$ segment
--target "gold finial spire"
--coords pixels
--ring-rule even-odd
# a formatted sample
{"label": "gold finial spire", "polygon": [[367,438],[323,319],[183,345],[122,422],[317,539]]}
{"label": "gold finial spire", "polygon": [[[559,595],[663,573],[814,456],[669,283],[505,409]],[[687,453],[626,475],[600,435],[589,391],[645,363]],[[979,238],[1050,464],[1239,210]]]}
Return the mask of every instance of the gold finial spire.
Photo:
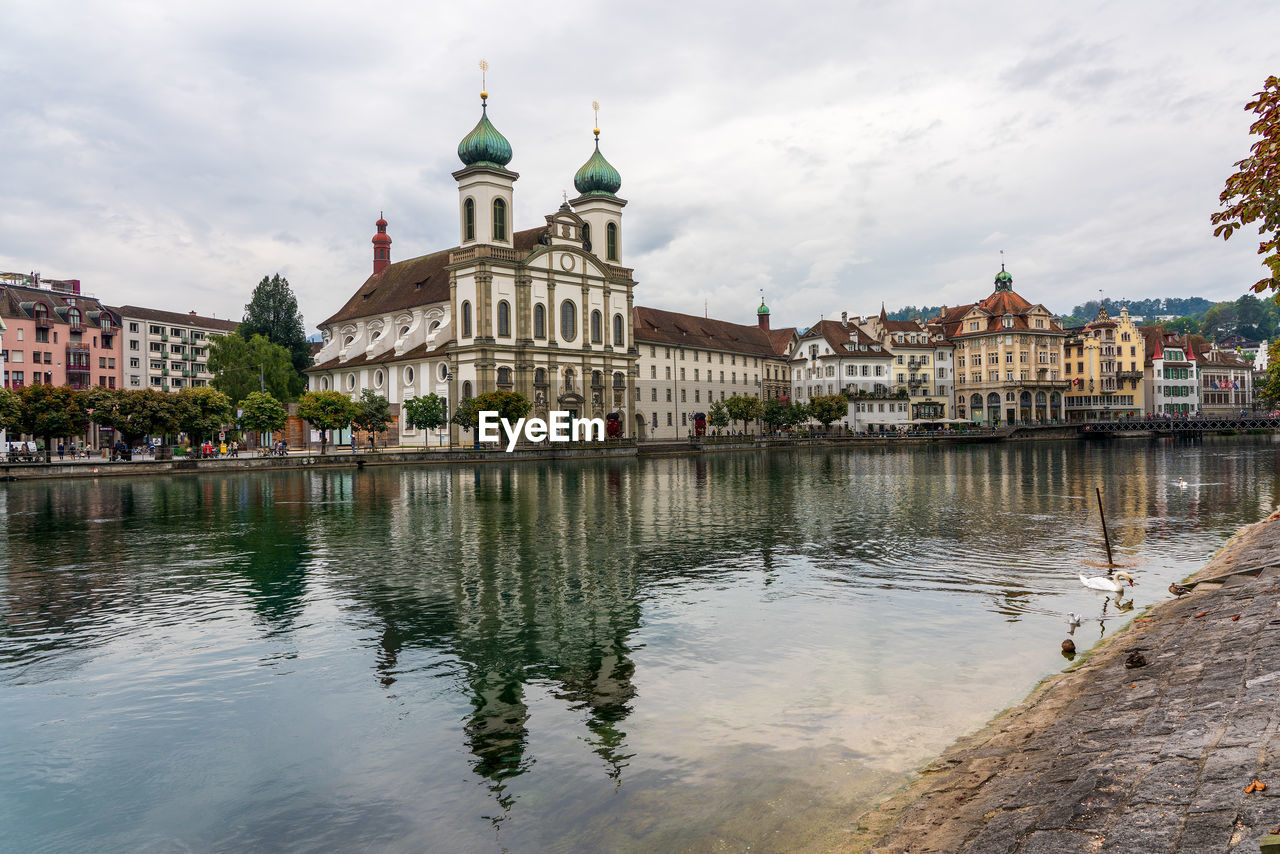
{"label": "gold finial spire", "polygon": [[482,72],[482,88],[481,95],[482,101],[487,101],[487,88],[486,77],[489,66],[486,60],[482,59],[479,62],[479,67]]}
{"label": "gold finial spire", "polygon": [[598,139],[600,132],[598,119],[599,103],[593,99],[592,106],[595,117],[594,135]]}

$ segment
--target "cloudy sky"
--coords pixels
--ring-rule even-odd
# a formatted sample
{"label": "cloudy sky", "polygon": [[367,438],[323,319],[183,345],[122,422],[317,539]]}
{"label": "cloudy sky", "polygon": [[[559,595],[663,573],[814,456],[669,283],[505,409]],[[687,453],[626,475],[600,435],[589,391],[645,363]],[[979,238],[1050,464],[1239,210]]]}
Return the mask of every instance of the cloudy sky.
{"label": "cloudy sky", "polygon": [[517,229],[542,223],[591,151],[592,99],[601,101],[602,150],[624,178],[624,263],[636,269],[638,303],[750,323],[763,288],[779,325],[809,325],[822,315],[974,301],[988,294],[1003,251],[1019,293],[1060,313],[1103,292],[1109,297],[1196,296],[1233,300],[1263,274],[1251,235],[1215,241],[1208,220],[1224,180],[1248,149],[1246,101],[1280,65],[1280,4],[1159,2],[1042,4],[941,2],[544,4],[536,3],[153,3],[116,0],[109,3],[6,3],[0,13],[6,47],[0,54],[0,270],[82,279],[85,290],[109,301],[238,318],[256,281],[278,271],[291,281],[309,328],[336,310],[371,271],[373,222],[385,210],[395,261],[457,244],[456,145],[479,118],[480,58],[489,61],[490,116],[515,149]]}

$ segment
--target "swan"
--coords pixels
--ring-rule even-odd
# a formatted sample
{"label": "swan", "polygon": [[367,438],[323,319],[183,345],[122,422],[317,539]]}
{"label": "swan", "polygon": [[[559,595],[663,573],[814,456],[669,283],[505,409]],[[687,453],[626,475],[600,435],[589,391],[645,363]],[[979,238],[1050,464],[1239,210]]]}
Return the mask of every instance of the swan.
{"label": "swan", "polygon": [[1188,485],[1184,478],[1180,477],[1178,481],[1178,486],[1183,489],[1187,489]]}
{"label": "swan", "polygon": [[1082,574],[1078,575],[1081,583],[1088,588],[1103,591],[1119,593],[1123,591],[1123,587],[1119,581],[1123,579],[1129,582],[1130,587],[1134,585],[1133,576],[1125,572],[1117,572],[1107,576],[1086,577]]}
{"label": "swan", "polygon": [[1068,626],[1073,629],[1082,625],[1082,616],[1074,612],[1070,612],[1068,615]]}

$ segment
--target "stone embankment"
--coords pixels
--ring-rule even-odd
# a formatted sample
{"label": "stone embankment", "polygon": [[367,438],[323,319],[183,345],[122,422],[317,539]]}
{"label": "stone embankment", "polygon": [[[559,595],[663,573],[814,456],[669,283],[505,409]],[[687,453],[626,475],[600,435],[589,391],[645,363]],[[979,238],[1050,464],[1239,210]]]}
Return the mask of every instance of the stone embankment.
{"label": "stone embankment", "polygon": [[1193,593],[1160,604],[1107,641],[1074,668],[1043,683],[1026,701],[959,743],[924,770],[910,787],[859,820],[853,838],[832,849],[857,852],[947,852],[973,854],[1071,854],[1075,852],[1254,852],[1274,850],[1264,838],[1280,825],[1280,512],[1240,532],[1194,579]]}

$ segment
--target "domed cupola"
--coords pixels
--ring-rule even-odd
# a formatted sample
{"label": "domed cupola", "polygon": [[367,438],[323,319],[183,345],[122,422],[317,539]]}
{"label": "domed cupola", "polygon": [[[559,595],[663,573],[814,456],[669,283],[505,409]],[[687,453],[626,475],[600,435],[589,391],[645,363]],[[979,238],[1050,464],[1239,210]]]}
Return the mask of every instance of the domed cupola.
{"label": "domed cupola", "polygon": [[583,195],[615,195],[621,185],[621,177],[615,168],[604,158],[599,149],[599,131],[597,127],[594,131],[595,137],[595,150],[590,158],[577,172],[574,177],[574,187]]}
{"label": "domed cupola", "polygon": [[1006,271],[1003,262],[1002,269],[995,277],[994,282],[996,291],[1012,291],[1013,277]]}
{"label": "domed cupola", "polygon": [[761,306],[757,309],[758,325],[760,328],[768,330],[770,327],[770,309],[765,303],[764,299],[762,296]]}
{"label": "domed cupola", "polygon": [[487,116],[487,92],[482,92],[482,117],[473,130],[463,138],[458,147],[458,157],[467,166],[477,165],[504,168],[512,160],[512,149],[508,140],[496,129]]}

